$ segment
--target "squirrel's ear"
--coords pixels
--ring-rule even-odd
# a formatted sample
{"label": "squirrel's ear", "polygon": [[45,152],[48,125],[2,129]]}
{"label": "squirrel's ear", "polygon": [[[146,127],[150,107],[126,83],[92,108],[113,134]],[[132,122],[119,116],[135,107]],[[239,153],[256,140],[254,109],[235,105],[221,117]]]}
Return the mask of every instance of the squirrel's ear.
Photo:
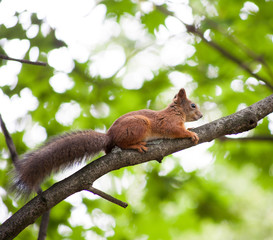
{"label": "squirrel's ear", "polygon": [[183,100],[187,98],[185,89],[183,88],[181,88],[178,94],[178,98],[181,100]]}
{"label": "squirrel's ear", "polygon": [[177,104],[177,103],[180,104],[186,99],[187,99],[186,92],[184,88],[181,88],[179,92],[177,93],[179,94],[176,94],[173,100],[173,102]]}

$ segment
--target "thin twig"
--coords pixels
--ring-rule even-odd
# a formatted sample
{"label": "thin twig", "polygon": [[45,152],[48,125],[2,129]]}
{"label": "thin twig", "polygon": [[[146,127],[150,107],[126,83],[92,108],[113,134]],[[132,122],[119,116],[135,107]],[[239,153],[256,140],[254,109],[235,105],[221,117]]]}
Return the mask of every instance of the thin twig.
{"label": "thin twig", "polygon": [[218,31],[218,32],[222,34],[228,39],[237,47],[238,47],[245,52],[247,56],[251,58],[255,61],[261,63],[265,68],[271,79],[273,79],[273,73],[270,67],[267,63],[262,55],[260,55],[256,54],[253,50],[249,48],[237,38],[233,35],[229,34],[221,28],[219,26],[216,22],[207,17],[206,16],[205,22],[214,29]]}
{"label": "thin twig", "polygon": [[85,190],[89,191],[92,192],[92,193],[97,195],[107,200],[124,208],[125,208],[129,205],[127,203],[113,197],[112,196],[105,193],[100,190],[97,189],[91,186],[92,187],[88,187],[90,188]]}
{"label": "thin twig", "polygon": [[[12,139],[10,135],[2,118],[1,113],[0,116],[0,123],[2,131],[5,137],[6,143],[8,147],[11,157],[13,163],[16,169],[17,163],[17,162],[19,159],[19,157],[17,153],[16,148]],[[46,236],[48,225],[49,220],[50,210],[46,212],[42,215],[42,217],[41,222],[39,230],[38,240],[43,240],[47,237]],[[41,187],[37,192],[38,194],[42,192],[42,191]]]}
{"label": "thin twig", "polygon": [[265,83],[266,87],[267,85],[273,92],[273,85],[267,80],[259,75],[255,73],[250,69],[248,65],[247,65],[240,59],[233,55],[217,43],[213,41],[208,41],[204,36],[203,32],[202,32],[194,27],[196,26],[184,24],[186,27],[188,31],[194,34],[199,36],[202,40],[215,49],[224,56],[235,63],[251,75],[257,79],[260,80]]}
{"label": "thin twig", "polygon": [[22,59],[12,58],[5,55],[0,54],[0,59],[15,61],[22,63],[35,65],[42,66],[47,66],[47,63],[38,61],[35,62],[33,61]]}
{"label": "thin twig", "polygon": [[[248,65],[247,65],[240,59],[233,55],[217,43],[214,41],[209,41],[204,37],[204,33],[198,29],[193,25],[188,25],[190,24],[183,23],[186,27],[188,32],[190,32],[198,36],[206,43],[223,55],[225,57],[232,61],[251,75],[257,79],[261,81],[268,87],[273,91],[273,86],[268,80],[261,76],[255,73],[250,69]],[[173,16],[175,15],[167,9],[165,7],[156,5],[156,8],[160,11],[166,15]]]}
{"label": "thin twig", "polygon": [[263,55],[260,55],[258,54],[248,47],[237,38],[236,37],[234,34],[228,34],[228,32],[222,28],[221,29],[220,24],[213,20],[206,14],[204,15],[204,12],[199,11],[198,9],[194,9],[195,12],[198,12],[198,14],[204,16],[205,16],[205,18],[204,23],[207,24],[213,29],[224,35],[226,39],[229,39],[234,45],[234,47],[239,47],[240,50],[244,51],[247,56],[251,58],[255,61],[261,63],[265,68],[271,79],[273,79],[273,72],[270,67],[265,60]]}
{"label": "thin twig", "polygon": [[11,155],[11,157],[12,161],[15,166],[15,168],[17,164],[16,164],[19,158],[17,153],[16,148],[10,135],[2,118],[1,113],[0,115],[0,123],[3,134],[4,134],[7,146]]}
{"label": "thin twig", "polygon": [[42,240],[46,239],[48,226],[49,221],[50,217],[50,210],[49,210],[43,214],[42,217],[39,230],[38,236],[38,240]]}

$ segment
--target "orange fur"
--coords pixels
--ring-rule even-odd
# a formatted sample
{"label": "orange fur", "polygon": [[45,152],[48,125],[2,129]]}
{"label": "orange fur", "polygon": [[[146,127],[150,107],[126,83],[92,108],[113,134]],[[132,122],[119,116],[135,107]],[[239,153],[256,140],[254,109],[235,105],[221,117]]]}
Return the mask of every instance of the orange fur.
{"label": "orange fur", "polygon": [[159,111],[147,110],[141,110],[125,114],[115,121],[106,134],[113,140],[114,144],[123,149],[136,149],[140,152],[147,151],[146,141],[154,139],[165,138],[190,138],[196,145],[199,139],[197,134],[186,129],[184,123],[187,121],[195,121],[202,117],[202,115],[198,107],[187,98],[185,90],[181,89],[172,102],[166,109]]}

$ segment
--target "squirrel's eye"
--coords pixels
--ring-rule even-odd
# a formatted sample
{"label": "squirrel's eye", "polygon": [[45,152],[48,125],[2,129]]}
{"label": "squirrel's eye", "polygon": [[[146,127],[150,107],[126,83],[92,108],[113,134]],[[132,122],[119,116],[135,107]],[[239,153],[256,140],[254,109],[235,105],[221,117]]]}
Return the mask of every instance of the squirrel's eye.
{"label": "squirrel's eye", "polygon": [[191,105],[192,108],[196,108],[196,106],[193,102]]}

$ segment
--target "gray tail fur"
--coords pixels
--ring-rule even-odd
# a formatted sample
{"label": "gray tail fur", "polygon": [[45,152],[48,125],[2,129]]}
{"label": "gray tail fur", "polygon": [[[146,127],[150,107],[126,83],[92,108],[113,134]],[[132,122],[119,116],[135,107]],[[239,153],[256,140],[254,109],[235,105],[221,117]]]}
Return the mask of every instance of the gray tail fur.
{"label": "gray tail fur", "polygon": [[109,137],[105,134],[96,132],[92,130],[87,130],[85,131],[78,131],[66,134],[52,139],[47,143],[36,150],[32,152],[25,154],[22,159],[17,161],[14,180],[13,187],[19,195],[28,195],[32,192],[37,191],[44,179],[52,173],[66,168],[100,152],[100,151],[105,150],[109,142]]}

